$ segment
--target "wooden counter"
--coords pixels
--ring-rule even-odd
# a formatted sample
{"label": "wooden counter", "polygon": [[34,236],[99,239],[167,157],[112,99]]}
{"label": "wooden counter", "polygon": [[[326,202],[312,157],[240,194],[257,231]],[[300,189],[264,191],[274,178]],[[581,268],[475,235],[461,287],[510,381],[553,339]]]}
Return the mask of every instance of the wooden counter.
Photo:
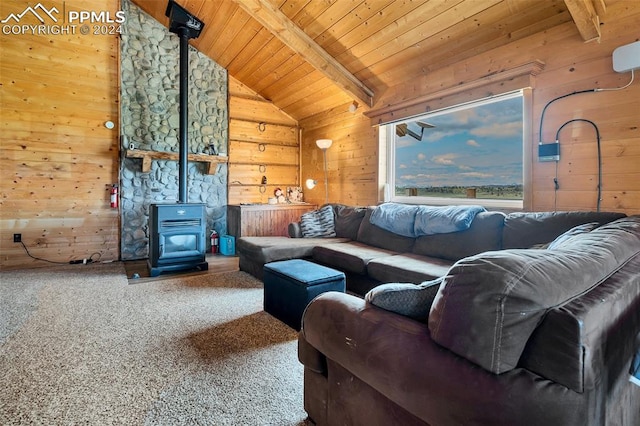
{"label": "wooden counter", "polygon": [[288,225],[292,222],[299,221],[301,215],[306,212],[317,209],[317,205],[309,204],[250,204],[248,205],[228,205],[227,220],[229,234],[238,238],[244,236],[288,236]]}

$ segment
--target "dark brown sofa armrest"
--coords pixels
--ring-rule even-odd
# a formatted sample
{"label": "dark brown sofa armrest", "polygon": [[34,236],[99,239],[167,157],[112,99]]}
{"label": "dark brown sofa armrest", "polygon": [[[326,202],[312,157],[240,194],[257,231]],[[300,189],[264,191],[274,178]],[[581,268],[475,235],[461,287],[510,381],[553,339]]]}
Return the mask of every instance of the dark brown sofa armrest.
{"label": "dark brown sofa armrest", "polygon": [[315,372],[326,376],[327,370],[326,357],[319,351],[307,342],[301,331],[298,338],[298,359],[305,367]]}
{"label": "dark brown sofa armrest", "polygon": [[561,306],[549,311],[528,342],[519,365],[553,381],[560,383],[578,392],[588,391],[595,388],[612,388],[617,376],[626,374],[626,369],[619,367],[629,362],[635,351],[635,337],[640,331],[640,277],[637,272],[640,268],[640,252],[614,274],[589,292]]}
{"label": "dark brown sofa armrest", "polygon": [[302,238],[302,233],[300,225],[300,222],[290,222],[288,226],[288,233],[289,237],[294,238]]}

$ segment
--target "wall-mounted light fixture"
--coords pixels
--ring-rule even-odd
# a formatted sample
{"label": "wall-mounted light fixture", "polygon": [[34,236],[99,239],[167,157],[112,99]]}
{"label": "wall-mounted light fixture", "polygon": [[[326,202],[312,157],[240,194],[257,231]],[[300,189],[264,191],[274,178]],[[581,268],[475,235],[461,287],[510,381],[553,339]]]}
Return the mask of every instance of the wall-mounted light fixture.
{"label": "wall-mounted light fixture", "polygon": [[348,112],[355,113],[359,105],[358,104],[356,101],[353,101],[349,106],[348,110],[350,111]]}
{"label": "wall-mounted light fixture", "polygon": [[317,184],[317,181],[313,179],[310,178],[306,180],[305,183],[306,188],[310,190],[314,188]]}
{"label": "wall-mounted light fixture", "polygon": [[323,152],[324,165],[325,187],[325,203],[328,203],[328,179],[327,164],[326,153],[327,149],[331,147],[332,143],[332,139],[316,139],[316,144]]}

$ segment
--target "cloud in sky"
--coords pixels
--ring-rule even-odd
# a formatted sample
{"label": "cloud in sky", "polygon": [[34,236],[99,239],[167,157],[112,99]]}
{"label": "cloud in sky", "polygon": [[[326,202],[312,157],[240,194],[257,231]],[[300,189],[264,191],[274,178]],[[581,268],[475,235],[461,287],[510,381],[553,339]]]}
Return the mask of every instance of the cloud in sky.
{"label": "cloud in sky", "polygon": [[406,137],[396,137],[396,148],[403,148],[410,147],[416,145],[420,142],[413,138],[404,136]]}
{"label": "cloud in sky", "polygon": [[494,176],[494,175],[490,173],[474,172],[465,172],[459,174],[466,177],[483,178],[489,178]]}
{"label": "cloud in sky", "polygon": [[443,139],[454,136],[460,133],[460,130],[450,130],[446,131],[438,129],[434,131],[429,129],[426,129],[427,134],[423,137],[423,141],[430,143],[437,142]]}
{"label": "cloud in sky", "polygon": [[467,140],[466,144],[470,146],[479,147],[480,145],[477,141],[473,139],[468,139],[470,140]]}
{"label": "cloud in sky", "polygon": [[459,154],[451,153],[445,153],[447,154],[438,155],[431,158],[431,161],[437,164],[446,165],[453,165],[454,161],[453,160],[457,158]]}
{"label": "cloud in sky", "polygon": [[522,134],[522,123],[520,120],[519,122],[499,123],[492,123],[485,126],[475,128],[470,131],[470,134],[477,136],[488,137],[503,138],[516,136]]}
{"label": "cloud in sky", "polygon": [[403,175],[399,177],[402,179],[410,180],[423,179],[435,179],[440,177],[439,175],[435,174],[425,174],[419,173],[421,174],[411,175]]}

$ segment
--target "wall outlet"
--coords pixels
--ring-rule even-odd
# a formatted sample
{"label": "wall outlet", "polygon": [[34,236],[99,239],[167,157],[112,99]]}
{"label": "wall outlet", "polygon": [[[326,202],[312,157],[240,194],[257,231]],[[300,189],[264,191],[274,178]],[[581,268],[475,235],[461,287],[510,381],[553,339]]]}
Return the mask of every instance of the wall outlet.
{"label": "wall outlet", "polygon": [[13,234],[13,241],[14,243],[18,243],[22,242],[22,238],[20,233],[17,233]]}

